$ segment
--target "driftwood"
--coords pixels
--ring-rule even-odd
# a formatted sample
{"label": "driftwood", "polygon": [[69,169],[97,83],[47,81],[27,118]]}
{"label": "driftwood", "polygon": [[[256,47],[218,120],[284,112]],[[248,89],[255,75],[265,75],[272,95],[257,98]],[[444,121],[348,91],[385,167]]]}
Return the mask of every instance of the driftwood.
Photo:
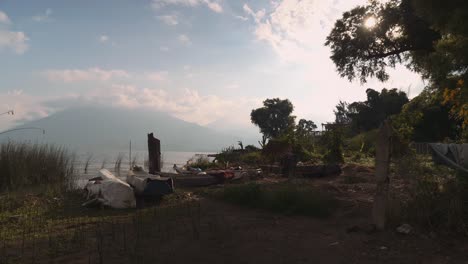
{"label": "driftwood", "polygon": [[151,174],[155,175],[160,172],[161,172],[161,153],[160,140],[154,137],[153,133],[149,133],[151,134],[148,134],[148,151],[149,157],[148,162],[149,174]]}
{"label": "driftwood", "polygon": [[373,223],[378,230],[382,230],[385,228],[386,220],[386,206],[388,199],[389,183],[389,179],[388,175],[389,171],[390,155],[390,142],[392,134],[392,129],[390,123],[386,120],[379,129],[378,134],[376,145],[375,171],[376,177],[376,193],[374,199],[373,210],[372,214],[373,218]]}

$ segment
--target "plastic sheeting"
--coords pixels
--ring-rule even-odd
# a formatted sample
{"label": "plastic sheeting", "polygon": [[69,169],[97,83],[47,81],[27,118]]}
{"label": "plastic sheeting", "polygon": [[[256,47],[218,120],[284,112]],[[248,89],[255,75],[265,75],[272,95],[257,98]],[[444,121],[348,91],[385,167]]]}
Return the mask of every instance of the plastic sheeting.
{"label": "plastic sheeting", "polygon": [[433,143],[428,144],[432,150],[433,161],[437,164],[444,164],[456,169],[463,171],[468,173],[468,144],[451,144]]}
{"label": "plastic sheeting", "polygon": [[95,178],[90,180],[85,187],[86,192],[87,191],[89,200],[86,204],[98,204],[100,205],[118,209],[132,208],[136,208],[136,201],[132,187],[127,183],[119,179],[106,169],[99,170],[99,176]]}

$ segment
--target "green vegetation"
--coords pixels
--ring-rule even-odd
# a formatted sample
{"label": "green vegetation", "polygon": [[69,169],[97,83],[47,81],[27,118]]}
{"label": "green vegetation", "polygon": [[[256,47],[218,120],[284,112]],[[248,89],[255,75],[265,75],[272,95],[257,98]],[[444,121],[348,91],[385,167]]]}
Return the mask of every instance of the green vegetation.
{"label": "green vegetation", "polygon": [[335,122],[338,124],[342,124],[347,125],[350,133],[354,135],[363,132],[378,128],[380,124],[390,116],[400,113],[403,106],[409,101],[405,93],[396,89],[383,89],[380,93],[372,89],[366,89],[367,100],[363,102],[354,102],[349,104],[345,102],[340,101],[335,110]]}
{"label": "green vegetation", "polygon": [[446,230],[468,234],[468,197],[467,193],[468,187],[467,181],[468,175],[460,173],[456,173],[451,169],[444,166],[433,165],[432,161],[420,156],[411,154],[398,159],[395,163],[394,169],[397,174],[409,180],[411,184],[406,192],[410,199],[400,200],[401,213],[399,221],[406,221],[412,224],[432,231],[439,230]]}
{"label": "green vegetation", "polygon": [[277,138],[284,135],[294,128],[295,118],[294,116],[290,116],[294,108],[292,104],[288,99],[282,100],[278,98],[272,99],[266,99],[263,103],[264,106],[260,108],[252,110],[251,115],[251,122],[259,127],[261,132],[266,139]]}
{"label": "green vegetation", "polygon": [[26,186],[49,185],[53,185],[59,188],[67,188],[72,183],[74,172],[74,156],[63,148],[50,145],[45,145],[11,142],[0,144],[0,191],[11,190],[16,190]]}
{"label": "green vegetation", "polygon": [[309,187],[302,187],[292,184],[280,184],[269,186],[265,186],[253,183],[241,185],[227,186],[221,191],[214,194],[214,196],[231,203],[254,208],[259,208],[268,210],[279,213],[291,215],[303,215],[317,217],[326,217],[331,215],[338,205],[337,200],[327,194]]}

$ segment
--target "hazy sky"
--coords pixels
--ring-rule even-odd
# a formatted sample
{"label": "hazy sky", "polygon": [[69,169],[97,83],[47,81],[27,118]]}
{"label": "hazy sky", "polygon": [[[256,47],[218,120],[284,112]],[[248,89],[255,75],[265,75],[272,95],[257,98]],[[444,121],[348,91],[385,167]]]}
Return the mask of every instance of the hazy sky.
{"label": "hazy sky", "polygon": [[248,1],[226,0],[93,0],[68,1],[59,0],[0,0],[0,112],[12,108],[16,111],[15,117],[0,116],[0,128],[4,129],[18,121],[42,117],[66,107],[90,104],[124,107],[149,107],[201,125],[248,127],[250,123],[250,110],[260,106],[263,99],[276,97],[289,98],[295,106],[295,114],[300,118],[307,118],[319,123],[333,120],[333,109],[339,100],[351,101],[364,99],[366,89],[399,88],[406,91],[410,88],[412,98],[422,90],[423,84],[419,76],[401,68],[393,72],[391,80],[383,84],[373,80],[362,86],[339,77],[331,60],[329,48],[322,45],[334,22],[345,11],[359,4],[364,4],[366,0],[262,0]]}

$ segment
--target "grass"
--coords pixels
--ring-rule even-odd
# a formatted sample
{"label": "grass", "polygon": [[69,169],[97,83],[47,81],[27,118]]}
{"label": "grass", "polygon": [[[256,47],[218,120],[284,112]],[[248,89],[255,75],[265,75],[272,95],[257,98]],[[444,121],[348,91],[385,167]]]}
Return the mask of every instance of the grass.
{"label": "grass", "polygon": [[[47,192],[37,189],[24,193],[16,192],[0,195],[1,210],[0,215],[0,263],[37,263],[54,262],[62,256],[77,254],[82,258],[90,259],[89,263],[115,263],[111,260],[102,261],[114,257],[123,257],[129,260],[146,256],[152,251],[148,248],[142,248],[141,245],[152,245],[156,242],[161,243],[171,241],[180,237],[188,238],[187,234],[193,234],[194,241],[199,236],[200,222],[199,204],[181,193],[170,194],[158,207],[151,207],[135,210],[86,209],[80,206],[83,199],[80,192],[69,192],[62,194]],[[177,226],[188,227],[181,229],[174,231]],[[152,256],[147,261],[156,257]]]}
{"label": "grass", "polygon": [[63,148],[52,145],[47,145],[20,143],[12,141],[0,144],[0,191],[15,190],[27,186],[46,184],[50,184],[66,186],[72,182],[72,178],[74,174],[74,156]]}
{"label": "grass", "polygon": [[264,209],[278,213],[289,215],[303,215],[317,217],[321,218],[330,216],[337,207],[339,203],[332,196],[314,189],[287,184],[277,184],[269,186],[264,186],[254,183],[249,184],[226,186],[221,192],[213,194],[214,196],[231,203],[253,208],[257,208]]}

